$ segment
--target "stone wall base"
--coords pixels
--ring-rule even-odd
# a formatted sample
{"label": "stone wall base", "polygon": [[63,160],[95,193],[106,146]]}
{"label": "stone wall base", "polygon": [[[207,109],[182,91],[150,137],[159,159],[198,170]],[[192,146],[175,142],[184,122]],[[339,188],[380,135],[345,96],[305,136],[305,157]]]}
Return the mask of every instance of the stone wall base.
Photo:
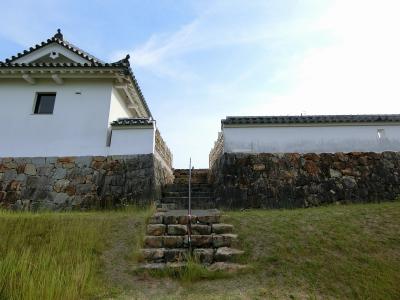
{"label": "stone wall base", "polygon": [[55,157],[15,158],[0,158],[0,208],[22,210],[62,210],[119,207],[128,204],[145,205],[159,199],[161,186],[173,181],[172,171],[167,169],[154,155],[149,154],[143,155],[115,156]]}
{"label": "stone wall base", "polygon": [[295,153],[279,154],[270,154],[266,153],[258,154],[224,153],[216,162],[211,170],[210,179],[214,186],[216,207],[225,208],[284,208],[307,207],[339,202],[373,202],[398,199],[400,192],[400,152],[385,152],[381,153],[363,152],[347,153],[299,154]]}

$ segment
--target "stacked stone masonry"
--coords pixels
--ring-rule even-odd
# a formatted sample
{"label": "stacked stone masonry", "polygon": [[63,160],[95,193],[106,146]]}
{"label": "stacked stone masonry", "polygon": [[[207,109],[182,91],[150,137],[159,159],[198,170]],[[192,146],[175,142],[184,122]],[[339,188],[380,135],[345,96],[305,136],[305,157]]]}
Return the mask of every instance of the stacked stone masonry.
{"label": "stacked stone masonry", "polygon": [[[145,268],[161,267],[170,266],[183,265],[187,259],[189,254],[188,225],[188,216],[183,214],[175,214],[169,215],[163,212],[158,212],[150,218],[147,228],[147,235],[144,241],[144,249],[142,249],[142,254],[145,264]],[[213,213],[199,216],[192,216],[191,237],[192,254],[201,263],[205,265],[211,265],[215,263],[230,262],[236,260],[238,256],[242,255],[243,251],[231,247],[237,244],[237,235],[233,233],[233,225],[220,223],[221,215]]]}
{"label": "stacked stone masonry", "polygon": [[215,207],[224,208],[288,208],[317,206],[331,203],[356,202],[372,202],[398,199],[400,192],[400,152],[385,152],[381,153],[367,152],[344,153],[300,154],[296,153],[276,154],[263,153],[259,154],[225,153],[215,162],[210,172],[210,182],[214,187]]}
{"label": "stacked stone masonry", "polygon": [[153,200],[159,199],[161,195],[161,186],[172,182],[173,178],[172,172],[163,164],[151,154],[146,155],[117,156],[59,157],[33,158],[0,158],[0,208],[12,209],[37,210],[41,209],[52,210],[86,209],[91,208],[116,207],[131,203],[140,204],[148,204]]}
{"label": "stacked stone masonry", "polygon": [[[159,208],[176,209],[188,209],[188,200],[189,188],[188,190],[189,173],[189,169],[174,169],[174,182],[163,187],[162,198],[159,204]],[[196,169],[192,170],[191,185],[191,201],[193,209],[208,209],[215,208],[215,203],[212,198],[212,186],[208,182],[209,169]]]}
{"label": "stacked stone masonry", "polygon": [[158,129],[156,129],[155,136],[155,148],[156,152],[169,168],[172,169],[172,165],[173,157],[172,153],[166,144],[161,135]]}

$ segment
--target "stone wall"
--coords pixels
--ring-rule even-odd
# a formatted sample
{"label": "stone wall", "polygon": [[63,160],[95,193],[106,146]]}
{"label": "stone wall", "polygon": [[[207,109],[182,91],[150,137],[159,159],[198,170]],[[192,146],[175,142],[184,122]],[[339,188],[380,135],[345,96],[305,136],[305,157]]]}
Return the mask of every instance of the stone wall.
{"label": "stone wall", "polygon": [[83,157],[57,157],[35,158],[0,158],[0,208],[34,210],[42,209],[55,210],[85,209],[94,208],[117,207],[130,203],[141,204],[147,204],[159,198],[161,185],[172,182],[171,170],[166,170],[165,165],[160,163],[151,153],[147,155]]}
{"label": "stone wall", "polygon": [[298,154],[294,153],[282,154],[255,154],[225,153],[217,161],[211,171],[210,180],[214,185],[215,191],[216,207],[233,208],[262,207],[267,208],[281,208],[308,207],[340,202],[371,202],[396,199],[400,194],[400,152],[385,152],[381,153],[363,152],[354,152],[350,153]]}
{"label": "stone wall", "polygon": [[212,168],[214,164],[224,152],[224,137],[222,132],[218,132],[218,137],[214,144],[214,146],[210,152],[209,155],[209,167]]}
{"label": "stone wall", "polygon": [[155,150],[156,152],[169,168],[172,169],[172,163],[173,157],[172,153],[166,144],[161,135],[158,129],[156,129],[155,134]]}

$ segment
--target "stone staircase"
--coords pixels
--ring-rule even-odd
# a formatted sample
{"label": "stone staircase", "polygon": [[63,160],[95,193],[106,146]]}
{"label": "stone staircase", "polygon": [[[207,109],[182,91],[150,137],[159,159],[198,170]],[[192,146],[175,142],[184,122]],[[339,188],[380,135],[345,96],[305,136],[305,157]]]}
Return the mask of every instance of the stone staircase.
{"label": "stone staircase", "polygon": [[[162,199],[158,205],[159,208],[168,209],[188,209],[188,191],[189,169],[175,169],[174,174],[175,178],[173,184],[167,185],[163,187]],[[212,196],[213,192],[212,186],[208,182],[208,169],[192,169],[191,191],[192,189],[191,197],[192,209],[210,209],[215,207],[215,203]]]}
{"label": "stone staircase", "polygon": [[144,241],[144,247],[142,251],[143,262],[140,268],[149,269],[161,269],[165,267],[183,267],[190,254],[194,257],[201,263],[208,266],[212,270],[237,270],[246,266],[234,263],[238,256],[242,255],[243,251],[233,248],[237,243],[237,235],[233,233],[233,226],[229,224],[220,223],[221,215],[221,211],[214,209],[208,210],[192,210],[191,241],[191,254],[190,251],[188,233],[188,219],[187,210],[178,210],[158,211],[150,218],[147,227],[147,232]]}

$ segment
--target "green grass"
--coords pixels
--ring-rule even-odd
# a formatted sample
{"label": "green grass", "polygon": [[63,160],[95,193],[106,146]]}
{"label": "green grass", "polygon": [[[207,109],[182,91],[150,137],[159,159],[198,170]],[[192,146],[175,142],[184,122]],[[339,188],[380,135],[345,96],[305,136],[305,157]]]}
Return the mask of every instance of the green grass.
{"label": "green grass", "polygon": [[95,298],[142,299],[359,299],[400,299],[400,202],[390,202],[378,204],[347,205],[295,210],[254,210],[225,212],[224,221],[234,224],[240,239],[239,246],[247,252],[241,260],[251,266],[250,272],[227,277],[223,274],[211,274],[194,261],[178,273],[170,270],[160,276],[151,276],[147,273],[135,273],[132,268],[142,241],[148,211],[138,210],[119,212],[59,213],[20,213],[0,212],[0,299],[91,299]]}
{"label": "green grass", "polygon": [[[210,270],[205,266],[200,263],[197,258],[190,255],[185,258],[186,262],[185,266],[178,268],[168,267],[162,270],[151,270],[146,272],[154,277],[164,278],[167,277],[173,278],[178,280],[184,284],[189,284],[197,282],[203,280],[212,280],[231,277],[234,275],[231,273],[225,272],[221,270],[216,270],[214,271]],[[139,273],[143,271],[139,271]]]}
{"label": "green grass", "polygon": [[247,260],[252,262],[257,271],[257,281],[267,288],[268,297],[282,297],[282,291],[285,297],[292,295],[300,298],[305,295],[312,297],[360,299],[400,299],[400,203],[395,203],[336,206],[308,209],[260,211],[230,212],[227,219],[236,225],[239,230],[242,244],[247,254]]}
{"label": "green grass", "polygon": [[102,264],[100,258],[101,253],[106,249],[108,239],[112,234],[116,224],[134,215],[142,224],[146,215],[145,211],[138,210],[128,211],[121,212],[57,213],[20,213],[0,211],[0,299],[77,299],[99,297],[108,294],[108,289],[104,286],[101,274]]}

